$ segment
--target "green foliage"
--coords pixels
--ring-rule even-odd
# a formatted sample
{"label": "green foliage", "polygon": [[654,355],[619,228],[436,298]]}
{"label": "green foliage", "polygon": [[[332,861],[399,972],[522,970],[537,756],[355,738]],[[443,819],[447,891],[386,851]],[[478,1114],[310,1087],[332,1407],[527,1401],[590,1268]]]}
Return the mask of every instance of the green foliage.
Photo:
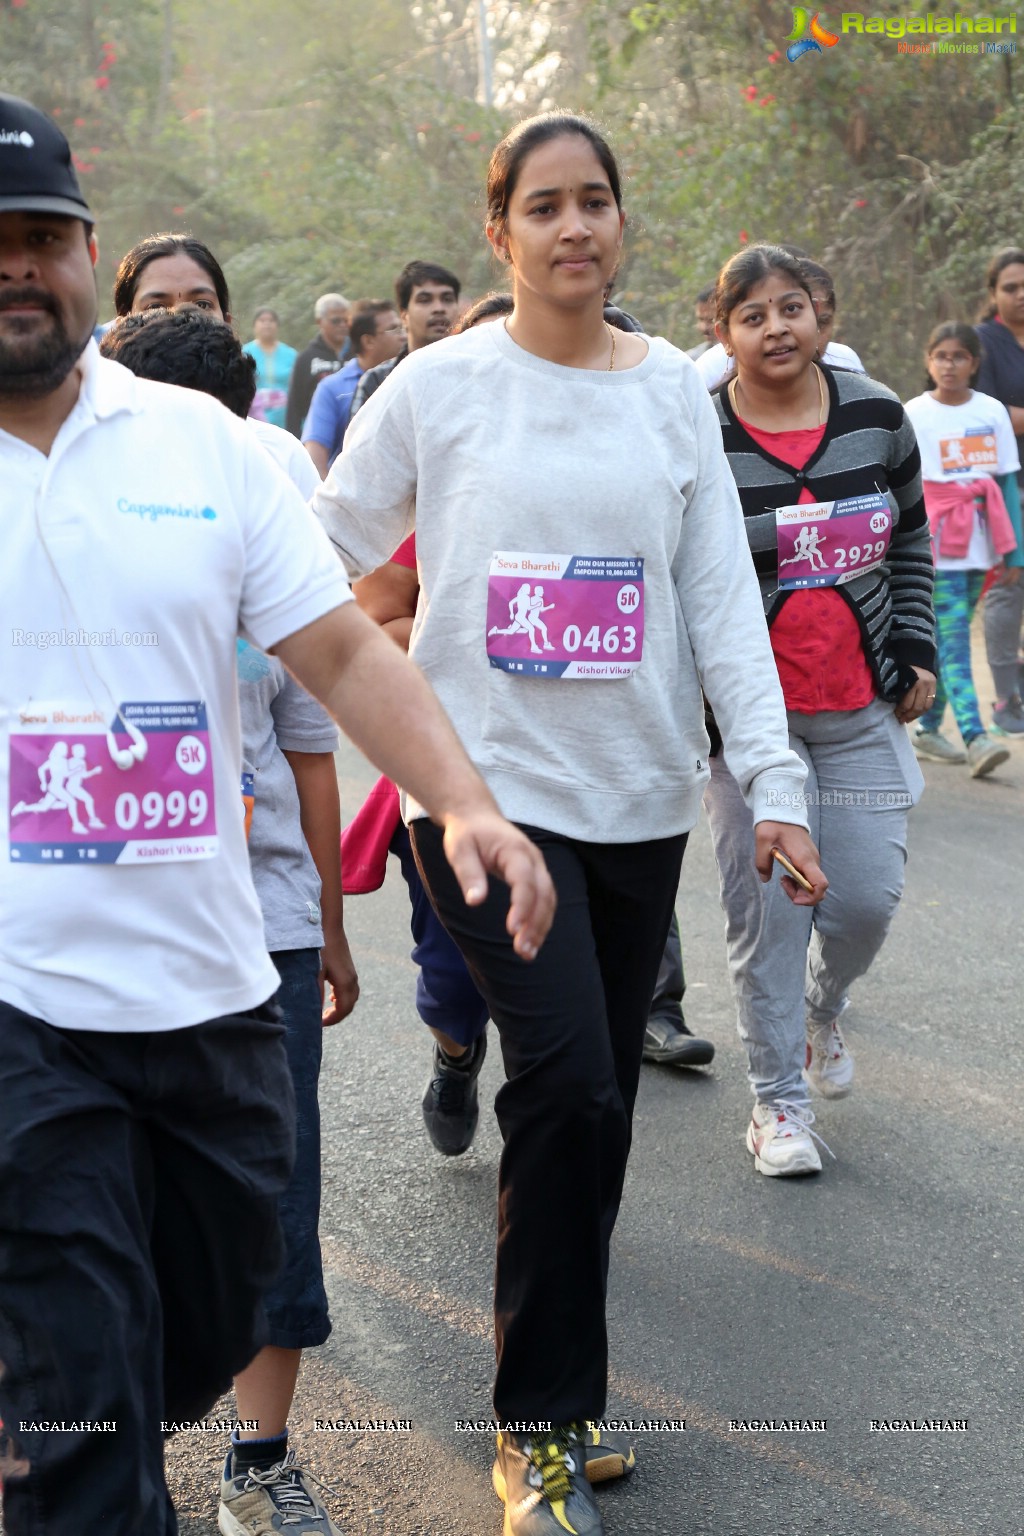
{"label": "green foliage", "polygon": [[[842,35],[837,47],[786,62],[791,7],[762,0],[489,0],[496,107],[480,106],[475,0],[302,0],[75,0],[0,0],[5,85],[56,112],[75,146],[83,186],[100,219],[102,296],[123,249],[155,229],[188,228],[210,243],[226,266],[241,331],[257,303],[278,309],[286,338],[300,346],[312,332],[312,300],[331,288],[356,297],[387,295],[399,268],[411,257],[436,258],[458,271],[473,294],[498,279],[481,232],[483,182],[489,148],[516,118],[554,102],[595,114],[620,153],[626,175],[629,234],[619,296],[652,328],[692,345],[692,296],[744,240],[779,239],[798,244],[834,269],[844,335],[876,373],[900,389],[916,387],[922,339],[937,317],[975,314],[988,253],[1001,244],[1024,239],[1024,123],[1014,95],[1014,58],[901,57],[893,40]],[[874,14],[905,14],[906,7],[878,0]]]}

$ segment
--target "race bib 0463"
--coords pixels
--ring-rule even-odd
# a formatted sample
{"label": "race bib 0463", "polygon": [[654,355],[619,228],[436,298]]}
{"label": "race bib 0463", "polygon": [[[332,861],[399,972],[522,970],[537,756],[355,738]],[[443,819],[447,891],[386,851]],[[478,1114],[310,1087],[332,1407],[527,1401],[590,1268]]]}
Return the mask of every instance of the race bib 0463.
{"label": "race bib 0463", "polygon": [[612,679],[628,677],[642,661],[644,625],[644,562],[642,558],[496,552],[489,566],[486,647],[490,665],[513,674],[551,680],[583,678]]}

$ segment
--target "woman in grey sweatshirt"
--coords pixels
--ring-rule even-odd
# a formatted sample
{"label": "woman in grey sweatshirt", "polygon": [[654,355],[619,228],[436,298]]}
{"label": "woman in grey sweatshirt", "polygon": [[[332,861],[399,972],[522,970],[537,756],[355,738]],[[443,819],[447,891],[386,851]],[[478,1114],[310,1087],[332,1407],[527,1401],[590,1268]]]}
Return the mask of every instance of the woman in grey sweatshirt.
{"label": "woman in grey sweatshirt", "polygon": [[618,262],[624,219],[615,157],[589,122],[557,112],[522,124],[493,153],[488,184],[488,239],[513,272],[515,307],[507,322],[479,327],[411,355],[361,411],[314,503],[353,579],[383,563],[415,524],[421,593],[410,647],[506,815],[524,826],[544,850],[560,899],[548,943],[531,967],[515,958],[496,896],[470,911],[444,872],[439,832],[410,797],[404,810],[431,899],[464,955],[500,1034],[507,1080],[495,1101],[502,1134],[496,1291],[498,1456],[493,1481],[506,1506],[506,1536],[543,1536],[603,1530],[584,1475],[586,1424],[604,1414],[607,1368],[605,1301],[609,1247],[623,1184],[646,1018],[670,919],[682,853],[709,775],[702,687],[713,702],[732,766],[757,827],[757,866],[767,879],[775,845],[809,878],[809,893],[788,884],[792,900],[815,903],[826,889],[800,803],[805,767],[789,748],[784,708],[739,506],[711,402],[690,359],[662,339],[612,331],[603,320],[603,291]]}

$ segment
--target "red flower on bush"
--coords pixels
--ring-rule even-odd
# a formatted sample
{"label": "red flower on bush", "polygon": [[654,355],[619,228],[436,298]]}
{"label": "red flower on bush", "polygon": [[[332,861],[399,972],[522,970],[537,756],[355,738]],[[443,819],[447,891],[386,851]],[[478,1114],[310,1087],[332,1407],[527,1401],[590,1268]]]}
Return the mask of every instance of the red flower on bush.
{"label": "red flower on bush", "polygon": [[477,131],[473,131],[466,134],[465,137],[467,143],[475,144],[481,140],[481,133]]}
{"label": "red flower on bush", "polygon": [[94,83],[97,90],[105,90],[109,88],[110,83],[109,76],[105,75],[102,75],[95,78]]}
{"label": "red flower on bush", "polygon": [[774,94],[768,94],[759,100],[758,105],[763,107],[777,100]]}
{"label": "red flower on bush", "polygon": [[740,230],[738,238],[740,243],[748,243],[749,239],[749,236],[746,230]]}
{"label": "red flower on bush", "polygon": [[753,101],[756,97],[758,93],[756,85],[750,84],[744,89],[743,93],[748,101]]}
{"label": "red flower on bush", "polygon": [[860,209],[868,206],[867,200],[863,199],[857,199],[854,203],[854,207]]}
{"label": "red flower on bush", "polygon": [[776,64],[781,57],[781,51],[776,51],[768,55],[768,62],[771,64]]}

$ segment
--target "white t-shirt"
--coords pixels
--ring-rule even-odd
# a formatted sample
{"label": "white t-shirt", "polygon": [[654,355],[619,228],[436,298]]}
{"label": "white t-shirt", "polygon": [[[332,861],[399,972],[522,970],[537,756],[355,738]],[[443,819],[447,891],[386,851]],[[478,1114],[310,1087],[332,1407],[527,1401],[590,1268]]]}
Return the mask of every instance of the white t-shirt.
{"label": "white t-shirt", "polygon": [[[1006,407],[993,397],[973,390],[970,399],[959,406],[941,404],[928,391],[908,401],[905,408],[917,436],[921,459],[923,480],[945,483],[997,476],[1017,471],[1020,467],[1016,440]],[[964,557],[949,556],[934,549],[936,568],[948,570],[988,570],[999,560],[987,525],[976,508],[971,538]]]}
{"label": "white t-shirt", "polygon": [[[695,364],[709,391],[734,370],[734,359],[727,354],[723,345],[717,342],[695,360]],[[852,371],[866,372],[860,358],[853,349],[841,343],[832,341],[827,345],[821,359],[828,365]]]}
{"label": "white t-shirt", "polygon": [[245,421],[249,430],[308,501],[321,483],[320,476],[308,452],[292,433],[271,423],[249,416]]}
{"label": "white t-shirt", "polygon": [[[204,394],[137,379],[90,344],[82,358],[81,395],[47,456],[0,430],[0,517],[6,534],[0,596],[3,618],[0,705],[0,998],[57,1026],[101,1031],[174,1029],[256,1006],[274,993],[279,979],[266,954],[244,837],[236,653],[238,633],[266,650],[352,597],[335,556],[300,495],[259,448],[246,425]],[[147,755],[124,769],[116,765],[105,730],[122,755],[130,745],[124,714],[141,728]]]}

